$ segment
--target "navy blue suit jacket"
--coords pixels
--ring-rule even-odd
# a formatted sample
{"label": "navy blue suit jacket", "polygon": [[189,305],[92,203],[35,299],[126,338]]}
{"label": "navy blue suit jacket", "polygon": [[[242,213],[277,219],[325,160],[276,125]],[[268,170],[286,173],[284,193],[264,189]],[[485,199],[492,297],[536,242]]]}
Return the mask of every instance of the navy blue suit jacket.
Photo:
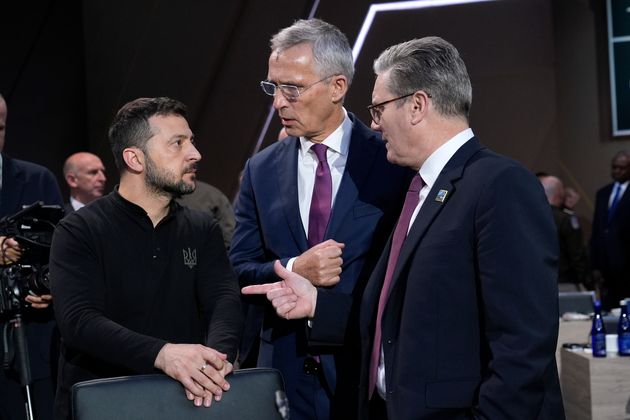
{"label": "navy blue suit jacket", "polygon": [[594,269],[600,270],[603,274],[608,295],[606,305],[612,307],[618,306],[619,300],[628,296],[630,292],[630,285],[628,281],[630,277],[630,191],[626,190],[617,205],[612,217],[608,220],[608,202],[615,183],[611,183],[599,190],[596,195],[595,210],[593,219],[592,232],[590,244],[592,265]]}
{"label": "navy blue suit jacket", "polygon": [[[297,386],[296,375],[302,368],[304,357],[308,354],[319,355],[328,385],[335,390],[339,371],[350,366],[336,366],[335,362],[349,330],[357,331],[359,298],[356,301],[354,324],[350,321],[353,310],[348,298],[361,292],[399,213],[410,178],[409,171],[387,162],[384,142],[350,113],[353,125],[346,167],[335,201],[325,238],[345,243],[341,280],[335,287],[319,290],[315,316],[311,328],[307,328],[305,320],[282,320],[271,311],[267,311],[259,358],[259,365],[272,365],[282,371],[290,399]],[[296,257],[308,249],[307,238],[299,213],[297,182],[297,160],[299,140],[293,136],[272,145],[251,158],[246,165],[235,210],[237,223],[230,252],[231,260],[239,276],[241,286],[279,281],[273,270],[273,263],[278,258],[285,266],[290,257]],[[353,392],[356,396],[357,372],[355,372]],[[265,306],[270,310],[270,306],[265,300]]]}
{"label": "navy blue suit jacket", "polygon": [[[446,165],[430,191],[405,240],[393,277],[390,296],[381,319],[389,419],[397,420],[482,418],[487,419],[563,419],[564,415],[554,356],[558,330],[557,277],[557,236],[551,211],[539,182],[531,173],[518,164],[483,147],[473,138],[462,146]],[[365,289],[360,318],[362,343],[361,398],[361,419],[367,419],[368,369],[379,296],[383,282],[390,245],[388,244]],[[445,201],[436,200],[439,190],[448,191]]]}
{"label": "navy blue suit jacket", "polygon": [[2,188],[0,194],[0,218],[9,215],[11,215],[22,209],[22,205],[29,205],[41,200],[48,205],[64,205],[58,184],[54,176],[51,171],[44,167],[30,162],[10,158],[2,153],[3,166],[2,164]]}

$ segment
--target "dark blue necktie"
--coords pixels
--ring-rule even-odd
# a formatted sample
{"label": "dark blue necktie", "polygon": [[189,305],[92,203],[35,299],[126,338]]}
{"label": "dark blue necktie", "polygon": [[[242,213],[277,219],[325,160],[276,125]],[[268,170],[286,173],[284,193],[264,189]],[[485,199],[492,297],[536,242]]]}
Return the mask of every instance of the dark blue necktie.
{"label": "dark blue necktie", "polygon": [[614,185],[613,198],[610,205],[608,209],[608,220],[609,222],[612,218],[614,213],[620,199],[621,191],[621,184],[617,182]]}

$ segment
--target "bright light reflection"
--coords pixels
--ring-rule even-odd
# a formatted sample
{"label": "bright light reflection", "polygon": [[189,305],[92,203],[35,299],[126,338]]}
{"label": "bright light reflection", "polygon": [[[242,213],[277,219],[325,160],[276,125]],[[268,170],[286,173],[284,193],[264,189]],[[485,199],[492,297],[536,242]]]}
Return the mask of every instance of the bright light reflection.
{"label": "bright light reflection", "polygon": [[386,3],[372,4],[369,9],[353,48],[353,59],[355,63],[360,53],[366,37],[369,32],[376,13],[385,11],[406,10],[419,9],[435,7],[449,6],[492,1],[498,1],[496,0],[416,0],[412,1],[407,1]]}

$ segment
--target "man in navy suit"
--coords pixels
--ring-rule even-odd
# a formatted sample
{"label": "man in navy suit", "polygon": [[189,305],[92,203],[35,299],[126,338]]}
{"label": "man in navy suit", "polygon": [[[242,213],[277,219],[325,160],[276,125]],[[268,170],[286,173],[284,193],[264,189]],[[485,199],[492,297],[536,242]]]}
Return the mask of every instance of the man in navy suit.
{"label": "man in navy suit", "polygon": [[[33,381],[30,387],[36,416],[42,419],[52,418],[53,379],[51,375],[57,362],[51,359],[50,353],[54,323],[52,310],[48,307],[52,297],[48,294],[40,296],[28,295],[26,300],[31,308],[27,308],[25,312],[27,323],[27,337],[31,367],[31,376]],[[0,185],[0,218],[15,214],[25,205],[29,205],[42,200],[45,204],[62,206],[63,202],[58,184],[54,176],[48,169],[33,163],[11,158],[1,152],[0,157],[1,172]],[[26,414],[24,407],[25,400],[15,371],[10,371],[6,376],[4,371],[0,370],[0,419],[23,419]],[[15,239],[0,237],[0,244],[2,248],[0,265],[9,264],[18,260],[20,255],[20,248]],[[7,104],[0,94],[0,153],[4,146],[7,112]],[[0,318],[0,334],[6,324],[7,317],[3,314]],[[0,355],[4,348],[0,341]]]}
{"label": "man in navy suit", "polygon": [[[387,160],[416,170],[395,229],[365,288],[361,305],[360,327],[361,339],[360,419],[564,419],[564,415],[554,355],[558,331],[557,280],[557,237],[552,215],[541,187],[534,175],[517,163],[482,146],[469,128],[468,115],[473,97],[467,69],[457,50],[442,38],[428,37],[389,47],[373,64],[377,75],[370,108],[373,128],[381,132],[387,144]],[[309,282],[279,267],[275,268],[284,280],[265,291],[279,315],[291,318],[313,306]]]}
{"label": "man in navy suit", "polygon": [[300,20],[272,37],[267,80],[261,83],[263,90],[270,96],[289,137],[272,145],[251,158],[246,165],[235,210],[237,223],[230,254],[242,286],[254,285],[278,281],[273,266],[275,260],[307,279],[317,293],[316,308],[298,319],[287,321],[268,311],[264,320],[258,365],[280,368],[285,380],[292,419],[320,419],[353,417],[346,409],[353,410],[358,382],[357,354],[342,342],[358,343],[348,337],[357,332],[358,298],[354,300],[356,308],[341,303],[360,294],[398,214],[409,178],[409,172],[387,162],[384,144],[377,135],[344,109],[343,102],[354,73],[352,54],[346,38],[337,28],[320,20]]}
{"label": "man in navy suit", "polygon": [[630,296],[630,195],[627,191],[630,180],[630,154],[626,151],[620,151],[612,158],[611,173],[614,182],[605,186],[597,192],[590,245],[593,269],[598,271],[603,279],[603,305],[607,308],[618,307],[620,300]]}

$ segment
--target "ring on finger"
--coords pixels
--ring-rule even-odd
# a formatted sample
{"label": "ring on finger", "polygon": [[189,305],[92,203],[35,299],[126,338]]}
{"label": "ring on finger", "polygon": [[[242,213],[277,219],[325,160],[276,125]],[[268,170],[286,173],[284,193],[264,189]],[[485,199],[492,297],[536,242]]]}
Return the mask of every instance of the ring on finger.
{"label": "ring on finger", "polygon": [[202,372],[206,371],[204,370],[209,366],[207,365],[209,364],[205,363],[201,366],[200,371]]}

